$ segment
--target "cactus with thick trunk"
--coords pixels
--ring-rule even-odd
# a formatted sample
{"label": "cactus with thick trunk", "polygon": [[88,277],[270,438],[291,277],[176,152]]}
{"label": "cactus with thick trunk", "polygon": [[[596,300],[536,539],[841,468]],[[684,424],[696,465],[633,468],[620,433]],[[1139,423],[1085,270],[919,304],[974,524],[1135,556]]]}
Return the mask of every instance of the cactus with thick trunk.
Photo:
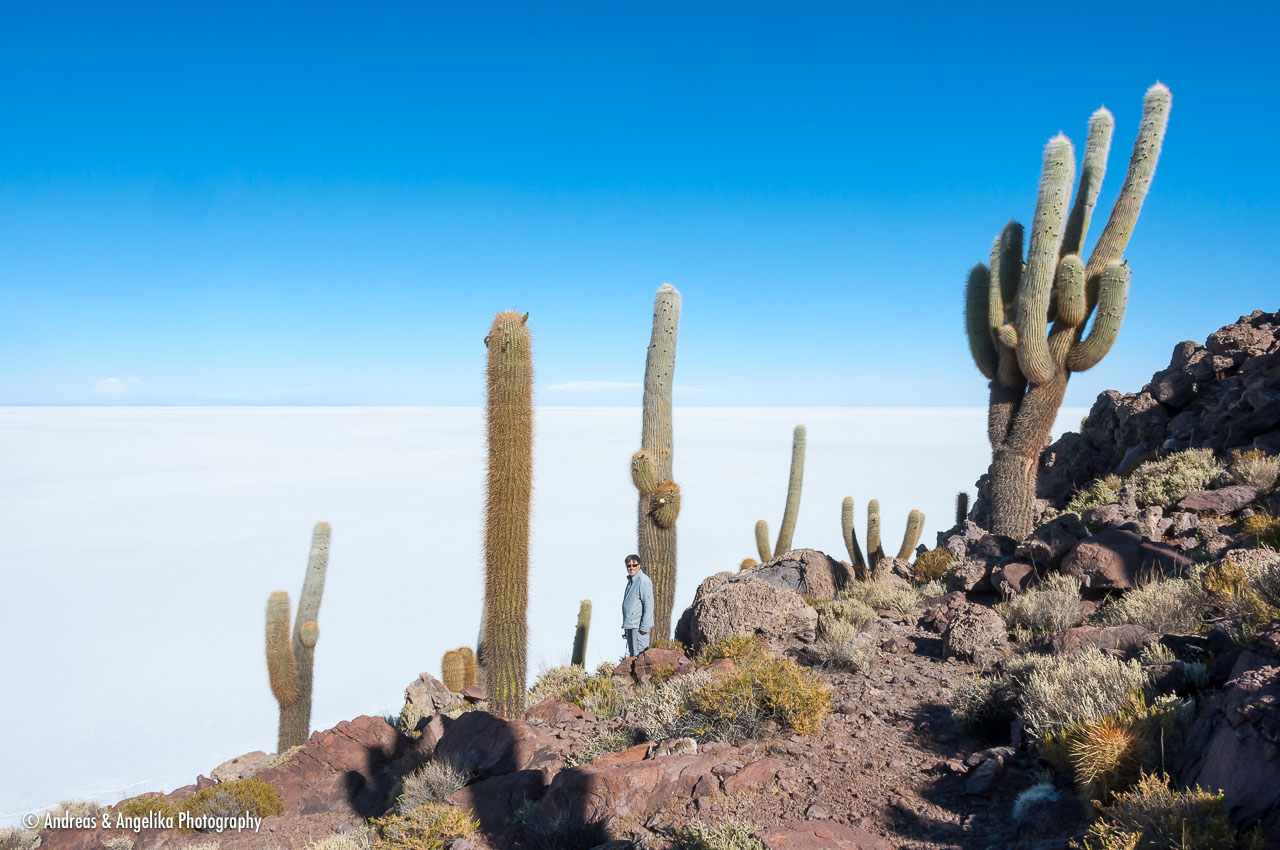
{"label": "cactus with thick trunk", "polygon": [[654,642],[670,639],[677,566],[676,521],[680,507],[679,487],[673,480],[672,450],[673,438],[672,415],[672,391],[677,336],[681,304],[680,292],[665,282],[656,292],[650,343],[647,354],[643,391],[641,449],[633,455],[631,466],[633,482],[638,490],[638,551],[642,567],[653,583],[655,604],[653,634]]}
{"label": "cactus with thick trunk", "polygon": [[450,650],[443,655],[441,665],[441,681],[451,692],[458,693],[465,687],[465,668],[463,656],[456,650]]}
{"label": "cactus with thick trunk", "polygon": [[[787,493],[782,523],[779,529],[777,541],[772,550],[772,556],[779,556],[791,550],[801,497],[806,441],[806,430],[804,425],[798,425],[794,427],[790,469]],[[768,560],[766,553],[767,545],[767,524],[762,520],[757,523],[756,530],[758,546],[763,559]],[[766,546],[759,544],[762,527]]]}
{"label": "cactus with thick trunk", "polygon": [[531,336],[527,324],[528,314],[505,312],[496,316],[485,341],[488,351],[487,376],[487,433],[488,455],[485,536],[485,598],[483,656],[490,710],[503,717],[514,718],[525,709],[527,665],[527,622],[533,424]]}
{"label": "cactus with thick trunk", "polygon": [[571,659],[571,664],[580,667],[585,667],[585,657],[592,611],[592,604],[590,600],[582,600],[576,624]]}
{"label": "cactus with thick trunk", "polygon": [[980,264],[971,269],[966,290],[966,330],[974,362],[990,383],[988,434],[993,453],[990,474],[994,533],[1023,540],[1036,526],[1036,475],[1040,453],[1046,444],[1070,375],[1096,365],[1114,344],[1125,312],[1130,272],[1123,256],[1151,182],[1162,145],[1171,102],[1169,90],[1158,82],[1146,92],[1141,123],[1126,177],[1110,218],[1086,263],[1081,254],[1106,167],[1114,121],[1108,110],[1099,108],[1090,119],[1086,148],[1074,203],[1067,207],[1075,170],[1075,156],[1070,140],[1059,134],[1046,146],[1031,234],[1024,263],[1022,226],[1011,221],[995,240],[988,266]]}
{"label": "cactus with thick trunk", "polygon": [[318,617],[327,571],[331,532],[328,523],[320,522],[314,527],[306,572],[291,635],[288,642],[292,661],[292,673],[282,654],[282,633],[288,633],[288,596],[282,592],[272,593],[268,605],[267,649],[269,671],[272,681],[272,689],[280,706],[277,751],[281,752],[305,742],[309,736],[314,670],[314,652],[318,636]]}

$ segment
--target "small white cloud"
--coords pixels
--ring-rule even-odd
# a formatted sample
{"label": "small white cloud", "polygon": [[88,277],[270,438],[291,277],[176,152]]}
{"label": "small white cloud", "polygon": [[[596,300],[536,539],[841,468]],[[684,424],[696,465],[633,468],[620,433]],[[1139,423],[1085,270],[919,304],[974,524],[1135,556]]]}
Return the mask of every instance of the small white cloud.
{"label": "small white cloud", "polygon": [[588,392],[639,388],[643,385],[639,383],[609,381],[572,381],[549,386],[548,389],[575,392]]}
{"label": "small white cloud", "polygon": [[124,398],[143,385],[141,379],[134,377],[127,378],[109,377],[95,383],[93,387],[93,393],[97,396],[105,398]]}

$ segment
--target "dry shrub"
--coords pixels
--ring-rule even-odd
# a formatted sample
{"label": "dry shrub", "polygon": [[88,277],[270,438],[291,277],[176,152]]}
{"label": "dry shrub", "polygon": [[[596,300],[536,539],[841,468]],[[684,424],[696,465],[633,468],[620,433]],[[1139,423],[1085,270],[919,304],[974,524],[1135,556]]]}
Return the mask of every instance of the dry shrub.
{"label": "dry shrub", "polygon": [[408,812],[368,819],[381,836],[378,846],[390,850],[447,850],[457,839],[470,837],[478,829],[478,823],[456,808],[442,803],[426,803]]}
{"label": "dry shrub", "polygon": [[819,636],[813,648],[820,658],[823,666],[851,672],[863,672],[869,668],[873,652],[866,640],[861,637],[863,629],[851,623],[841,620],[830,620],[824,625],[820,618]]}
{"label": "dry shrub", "polygon": [[1212,450],[1207,448],[1195,448],[1175,453],[1163,458],[1148,461],[1137,467],[1129,478],[1138,505],[1143,507],[1156,506],[1168,507],[1193,492],[1206,489],[1211,482],[1224,472],[1224,468],[1216,461]]}
{"label": "dry shrub", "polygon": [[283,802],[277,789],[263,780],[251,777],[233,781],[220,783],[200,790],[180,802],[177,807],[180,816],[184,811],[189,818],[212,817],[233,817],[248,814],[257,818],[284,814]]}
{"label": "dry shrub", "polygon": [[1119,713],[1132,695],[1146,686],[1147,676],[1138,662],[1117,659],[1092,647],[1074,656],[1030,656],[1017,665],[1011,665],[1011,674],[1018,688],[1021,713],[1029,733],[1037,737],[1059,731],[1063,727],[1082,720],[1097,719]]}
{"label": "dry shrub", "polygon": [[362,831],[358,833],[346,834],[335,834],[319,840],[307,846],[306,850],[371,850],[371,844],[367,833]]}
{"label": "dry shrub", "polygon": [[625,712],[633,694],[631,687],[617,685],[612,674],[615,665],[606,663],[599,666],[596,672],[565,691],[561,699],[573,703],[603,719],[616,717]]}
{"label": "dry shrub", "polygon": [[38,831],[30,830],[15,826],[15,827],[0,828],[0,850],[35,850],[40,846],[42,839]]}
{"label": "dry shrub", "polygon": [[1073,626],[1079,621],[1080,581],[1072,576],[1056,573],[1048,575],[1038,586],[1025,592],[1011,596],[995,608],[1011,631],[1029,633],[1031,637],[1041,637],[1057,633]]}
{"label": "dry shrub", "polygon": [[529,693],[528,705],[535,705],[549,698],[566,702],[566,695],[575,688],[580,687],[589,676],[583,667],[575,665],[563,665],[544,670],[538,675]]}
{"label": "dry shrub", "polygon": [[855,634],[866,630],[879,621],[879,617],[869,605],[859,599],[839,599],[818,603],[815,607],[818,614],[818,637],[821,638],[838,628],[843,635],[851,630]]}
{"label": "dry shrub", "polygon": [[916,581],[920,584],[925,584],[940,579],[947,569],[955,560],[951,553],[943,547],[938,547],[923,553],[916,558],[914,565]]}
{"label": "dry shrub", "polygon": [[658,686],[645,686],[638,689],[628,709],[632,716],[632,725],[649,741],[661,741],[669,738],[691,736],[690,732],[706,722],[703,717],[692,717],[691,694],[711,682],[710,674],[699,671],[672,678]]}
{"label": "dry shrub", "polygon": [[[815,733],[832,710],[832,691],[821,678],[803,669],[793,659],[768,656],[761,656],[737,668],[731,673],[718,677],[691,694],[690,703],[695,710],[711,719],[713,728],[721,740],[756,737],[762,720],[771,719],[801,735]],[[756,734],[742,734],[742,730],[753,728]]]}
{"label": "dry shrub", "polygon": [[965,730],[986,740],[1007,739],[1010,724],[1017,715],[1018,707],[1018,693],[1015,681],[1009,675],[987,675],[975,674],[963,680],[952,697],[950,708],[954,719]]}
{"label": "dry shrub", "polygon": [[1127,848],[1138,850],[1220,850],[1241,846],[1261,846],[1261,842],[1242,844],[1230,822],[1224,796],[1199,789],[1183,791],[1173,789],[1168,776],[1163,774],[1143,774],[1132,791],[1117,793],[1111,803],[1101,807],[1102,818],[1091,826],[1083,847],[1104,850]]}
{"label": "dry shrub", "polygon": [[1157,634],[1186,634],[1196,632],[1200,627],[1208,606],[1206,594],[1198,584],[1183,578],[1147,581],[1106,602],[1096,616],[1101,625],[1115,625],[1132,624],[1141,626]]}
{"label": "dry shrub", "polygon": [[935,579],[919,586],[917,590],[923,599],[929,599],[945,595],[948,591],[946,585],[942,579]]}
{"label": "dry shrub", "polygon": [[866,581],[853,581],[848,583],[836,597],[838,601],[849,600],[861,601],[873,609],[898,611],[903,613],[910,612],[918,606],[923,597],[915,590],[885,579],[873,579]]}
{"label": "dry shrub", "polygon": [[1090,509],[1119,502],[1119,491],[1121,484],[1119,477],[1112,475],[1102,479],[1095,479],[1086,487],[1079,490],[1067,504],[1063,512],[1075,514],[1081,516]]}
{"label": "dry shrub", "polygon": [[1280,518],[1268,511],[1262,510],[1246,518],[1241,525],[1241,531],[1253,541],[1255,547],[1280,548]]}
{"label": "dry shrub", "polygon": [[177,806],[168,798],[158,793],[151,793],[132,798],[121,803],[117,810],[119,814],[131,819],[145,819],[154,814],[156,820],[163,819],[177,819]]}
{"label": "dry shrub", "polygon": [[1280,554],[1269,548],[1252,550],[1233,550],[1206,570],[1201,579],[1210,606],[1217,613],[1225,617],[1235,638],[1243,643],[1251,640],[1263,626],[1280,615]]}
{"label": "dry shrub", "polygon": [[675,850],[764,850],[764,844],[753,836],[758,827],[746,821],[735,818],[728,818],[712,826],[700,820],[691,821],[678,831],[675,837]]}
{"label": "dry shrub", "polygon": [[726,657],[738,664],[752,661],[767,653],[764,644],[755,636],[729,636],[718,640],[704,647],[696,658],[696,664],[700,667]]}
{"label": "dry shrub", "polygon": [[446,797],[464,787],[471,778],[471,774],[461,770],[443,758],[434,758],[404,778],[400,794],[395,805],[396,813],[406,814],[428,802],[443,802]]}
{"label": "dry shrub", "polygon": [[1247,451],[1237,449],[1232,454],[1227,472],[1235,483],[1255,486],[1264,491],[1272,490],[1280,476],[1280,456],[1270,455],[1260,449],[1255,448]]}
{"label": "dry shrub", "polygon": [[588,763],[598,756],[607,753],[620,752],[632,746],[635,741],[631,730],[624,728],[602,728],[597,730],[586,739],[581,750],[565,758],[566,767],[572,768]]}

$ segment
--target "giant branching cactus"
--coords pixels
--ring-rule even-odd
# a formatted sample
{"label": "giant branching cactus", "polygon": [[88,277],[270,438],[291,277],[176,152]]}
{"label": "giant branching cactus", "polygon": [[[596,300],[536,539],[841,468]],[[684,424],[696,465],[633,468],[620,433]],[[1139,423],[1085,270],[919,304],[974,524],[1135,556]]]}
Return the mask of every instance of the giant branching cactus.
{"label": "giant branching cactus", "polygon": [[503,312],[496,316],[485,342],[488,349],[487,382],[487,427],[488,455],[485,542],[485,591],[484,634],[482,658],[491,711],[509,719],[519,715],[525,708],[527,661],[527,621],[533,425],[531,336],[527,325],[528,313]]}
{"label": "giant branching cactus", "polygon": [[272,593],[268,602],[266,618],[266,656],[272,691],[279,704],[278,753],[303,743],[308,739],[312,701],[314,650],[318,637],[317,619],[327,572],[331,532],[328,523],[320,522],[314,528],[306,573],[292,632],[289,627],[289,596],[282,591]]}
{"label": "giant branching cactus", "polygon": [[1068,198],[1076,169],[1072,143],[1060,133],[1045,148],[1038,197],[1024,263],[1022,225],[1011,221],[994,242],[989,267],[979,264],[970,271],[966,292],[966,328],[973,359],[990,384],[988,435],[994,452],[989,474],[993,506],[993,532],[1022,540],[1035,527],[1036,475],[1039,456],[1047,441],[1071,374],[1096,365],[1114,344],[1124,315],[1131,272],[1122,258],[1153,177],[1167,123],[1172,96],[1159,82],[1146,92],[1141,123],[1126,177],[1110,217],[1087,262],[1082,261],[1082,249],[1106,167],[1114,122],[1110,111],[1100,108],[1091,118],[1076,197],[1068,213]]}
{"label": "giant branching cactus", "polygon": [[[868,504],[867,531],[867,547],[868,557],[864,558],[854,527],[854,499],[846,496],[842,503],[842,534],[856,578],[860,580],[868,579],[868,570],[873,571],[885,555],[881,541],[881,520],[878,500],[870,500]],[[918,544],[923,531],[925,516],[922,512],[912,509],[909,514],[902,543],[896,557],[902,560],[908,560]]]}
{"label": "giant branching cactus", "polygon": [[790,551],[801,497],[806,443],[806,430],[804,425],[798,425],[794,427],[789,480],[783,518],[775,547],[770,551],[768,528],[767,523],[762,519],[756,523],[756,541],[762,563]]}
{"label": "giant branching cactus", "polygon": [[673,480],[672,447],[672,392],[677,334],[681,305],[680,292],[665,282],[656,292],[650,343],[647,354],[643,393],[641,448],[633,456],[631,462],[632,479],[638,491],[638,551],[643,569],[653,582],[655,604],[653,634],[655,640],[670,639],[677,563],[676,521],[680,507],[680,488]]}
{"label": "giant branching cactus", "polygon": [[574,640],[572,645],[571,664],[580,667],[585,667],[585,657],[592,611],[592,604],[590,600],[582,600],[576,624]]}

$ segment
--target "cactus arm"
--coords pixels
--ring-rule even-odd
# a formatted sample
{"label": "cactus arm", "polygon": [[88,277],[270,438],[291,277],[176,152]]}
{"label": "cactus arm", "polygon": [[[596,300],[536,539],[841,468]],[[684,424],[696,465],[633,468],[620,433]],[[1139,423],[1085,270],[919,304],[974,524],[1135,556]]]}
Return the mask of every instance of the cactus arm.
{"label": "cactus arm", "polygon": [[794,428],[788,487],[783,517],[774,551],[775,556],[791,550],[796,520],[801,497],[806,441],[806,428],[802,425],[798,425]]}
{"label": "cactus arm", "polygon": [[1073,372],[1083,371],[1093,367],[1105,356],[1116,340],[1125,313],[1130,276],[1130,268],[1122,262],[1109,263],[1101,277],[1097,307],[1088,336],[1080,342],[1072,346],[1066,358],[1066,367]]}
{"label": "cactus arm", "polygon": [[645,449],[641,449],[634,453],[631,459],[631,474],[633,483],[641,494],[645,496],[651,495],[660,482],[658,474],[658,467],[653,453]]}
{"label": "cactus arm", "polygon": [[1094,112],[1089,121],[1085,151],[1081,164],[1079,183],[1075,200],[1067,224],[1061,250],[1063,254],[1082,254],[1083,246],[1105,174],[1114,127],[1114,118],[1107,108],[1100,108]]}
{"label": "cactus arm", "polygon": [[277,591],[269,596],[266,612],[266,659],[271,690],[281,708],[286,708],[294,704],[298,697],[298,678],[296,664],[290,637],[290,604],[287,592]]}
{"label": "cactus arm", "polygon": [[329,523],[319,522],[314,526],[304,581],[293,626],[292,645],[298,684],[298,695],[296,701],[281,710],[278,741],[279,751],[304,743],[309,735],[313,692],[315,647],[318,637],[318,613],[322,599],[328,564],[331,535]]}
{"label": "cactus arm", "polygon": [[760,562],[763,563],[772,559],[773,555],[771,547],[769,531],[766,520],[760,520],[756,523],[755,530],[755,535],[758,552],[760,556]]}
{"label": "cactus arm", "polygon": [[966,332],[972,356],[980,372],[989,379],[995,378],[997,362],[997,353],[989,328],[988,313],[989,299],[988,294],[991,287],[991,277],[986,266],[980,263],[970,269],[965,290],[965,316]]}
{"label": "cactus arm", "polygon": [[909,560],[920,540],[923,531],[925,516],[922,512],[912,509],[909,514],[902,544],[897,555],[899,560]]}
{"label": "cactus arm", "polygon": [[307,568],[299,601],[295,624],[295,639],[304,624],[308,622],[318,622],[318,614],[322,598],[327,571],[330,546],[331,530],[328,522],[319,522],[314,527]]}
{"label": "cactus arm", "polygon": [[[672,450],[673,444],[672,409],[672,390],[678,328],[681,306],[681,294],[672,286],[664,282],[655,295],[650,343],[647,354],[642,399],[642,420],[641,449],[653,453],[658,482],[671,482],[673,478]],[[644,570],[653,582],[655,603],[654,637],[669,638],[676,580],[677,543],[674,519],[669,527],[660,526],[652,503],[656,490],[651,494],[641,493],[638,502],[638,550]]]}
{"label": "cactus arm", "polygon": [[585,654],[587,645],[592,609],[592,604],[590,600],[582,600],[576,624],[570,664],[581,667],[585,667]]}
{"label": "cactus arm", "polygon": [[860,580],[866,580],[866,563],[856,533],[854,518],[854,500],[850,497],[845,497],[842,503],[841,521],[843,538],[850,557],[850,561],[855,573],[855,577]]}
{"label": "cactus arm", "polygon": [[881,520],[878,500],[873,499],[868,502],[868,519],[867,523],[868,535],[867,553],[869,566],[874,568],[884,556],[881,544]]}
{"label": "cactus arm", "polygon": [[681,503],[681,491],[679,485],[671,481],[664,481],[654,490],[651,501],[653,521],[660,529],[670,529],[674,527],[679,514]]}
{"label": "cactus arm", "polygon": [[1027,381],[1019,369],[1016,352],[1017,332],[1008,322],[1010,312],[1015,303],[1023,272],[1022,252],[1023,248],[1023,228],[1017,221],[1010,221],[995,239],[990,256],[991,269],[990,274],[991,281],[988,314],[989,332],[996,345],[996,376],[1003,387],[1021,390]]}
{"label": "cactus arm", "polygon": [[1167,125],[1171,103],[1171,95],[1167,87],[1157,82],[1147,92],[1144,98],[1142,118],[1124,182],[1110,217],[1086,265],[1085,273],[1087,303],[1091,310],[1100,298],[1101,275],[1109,263],[1121,259],[1131,236],[1152,180],[1160,154]]}
{"label": "cactus arm", "polygon": [[1085,318],[1085,293],[1083,273],[1084,265],[1077,254],[1062,257],[1055,277],[1054,290],[1058,307],[1058,315],[1049,333],[1048,345],[1051,358],[1059,369],[1064,367],[1069,352],[1076,339],[1076,331]]}
{"label": "cactus arm", "polygon": [[1050,356],[1047,341],[1047,321],[1052,281],[1057,267],[1066,214],[1067,199],[1074,176],[1074,155],[1070,141],[1061,134],[1050,140],[1045,149],[1039,192],[1028,250],[1027,264],[1018,293],[1014,322],[1018,338],[1018,367],[1032,385],[1047,383],[1058,371]]}
{"label": "cactus arm", "polygon": [[526,694],[530,507],[532,492],[533,380],[531,335],[522,315],[506,311],[496,316],[490,331],[487,358],[487,430],[488,460],[485,535],[485,561],[484,664],[491,710],[502,717],[514,717],[523,712]]}

